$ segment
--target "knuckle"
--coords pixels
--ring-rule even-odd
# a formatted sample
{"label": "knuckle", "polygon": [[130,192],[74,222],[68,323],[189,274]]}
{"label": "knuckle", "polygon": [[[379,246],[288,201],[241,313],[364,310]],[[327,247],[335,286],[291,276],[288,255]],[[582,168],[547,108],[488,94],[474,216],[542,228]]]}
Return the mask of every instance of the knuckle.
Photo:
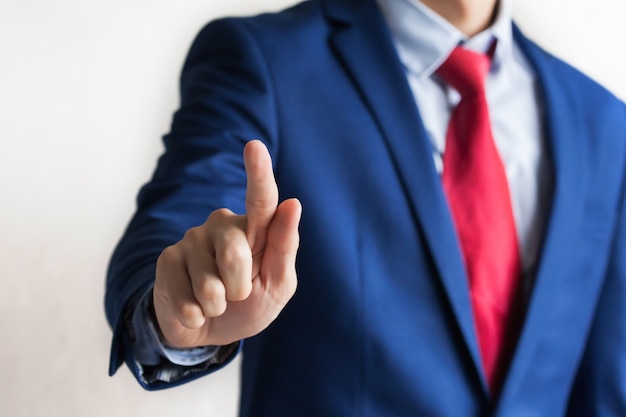
{"label": "knuckle", "polygon": [[179,247],[175,245],[172,245],[167,247],[162,251],[157,260],[157,271],[161,267],[166,267],[179,264],[183,257]]}
{"label": "knuckle", "polygon": [[182,242],[187,246],[194,247],[200,244],[203,239],[204,235],[202,228],[199,226],[197,227],[193,227],[187,230],[184,235]]}
{"label": "knuckle", "polygon": [[185,323],[195,323],[203,319],[203,315],[201,310],[198,306],[188,302],[177,302],[176,309],[181,320]]}
{"label": "knuckle", "polygon": [[213,211],[209,216],[205,224],[211,225],[216,224],[220,224],[224,222],[235,214],[230,210],[226,208],[221,208]]}
{"label": "knuckle", "polygon": [[252,287],[251,280],[244,279],[236,282],[228,288],[227,293],[228,299],[234,301],[242,301],[246,299],[249,295],[251,291]]}
{"label": "knuckle", "polygon": [[223,300],[216,301],[210,304],[206,305],[205,310],[205,315],[209,317],[216,317],[221,315],[225,312],[227,307],[227,303],[225,299],[221,299]]}
{"label": "knuckle", "polygon": [[246,245],[237,244],[233,236],[224,236],[226,241],[225,244],[218,253],[216,253],[217,262],[221,267],[225,267],[230,269],[239,267],[245,263],[251,256],[250,248]]}
{"label": "knuckle", "polygon": [[225,299],[225,291],[223,283],[221,281],[214,279],[206,279],[197,285],[197,287],[195,290],[195,296],[203,302],[208,302],[217,303],[224,299]]}
{"label": "knuckle", "polygon": [[205,317],[215,317],[221,315],[226,309],[227,304],[223,285],[220,283],[215,284],[205,284],[201,290],[203,293],[200,300]]}
{"label": "knuckle", "polygon": [[272,210],[276,209],[276,203],[271,199],[264,196],[257,197],[249,197],[246,202],[249,209],[264,211]]}

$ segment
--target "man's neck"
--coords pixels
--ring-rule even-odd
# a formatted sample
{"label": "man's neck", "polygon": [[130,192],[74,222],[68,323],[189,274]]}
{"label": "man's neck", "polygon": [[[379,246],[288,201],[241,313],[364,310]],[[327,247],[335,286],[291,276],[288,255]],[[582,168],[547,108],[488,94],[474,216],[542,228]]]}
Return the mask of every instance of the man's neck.
{"label": "man's neck", "polygon": [[486,29],[492,22],[497,11],[498,0],[419,0],[425,5],[445,19],[466,35],[470,37]]}

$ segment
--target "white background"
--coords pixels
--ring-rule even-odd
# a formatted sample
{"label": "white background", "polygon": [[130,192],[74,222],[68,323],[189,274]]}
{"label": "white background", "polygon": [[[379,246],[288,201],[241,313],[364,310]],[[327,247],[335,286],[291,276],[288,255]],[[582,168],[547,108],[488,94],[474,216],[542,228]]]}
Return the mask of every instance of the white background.
{"label": "white background", "polygon": [[[109,255],[131,214],[137,189],[150,175],[161,148],[160,137],[167,132],[171,115],[177,104],[177,80],[184,55],[194,35],[206,21],[219,16],[280,9],[294,0],[187,0],[183,2],[160,0],[0,0],[0,416],[207,416],[234,417],[237,408],[238,362],[215,375],[175,389],[153,393],[143,392],[125,367],[112,379],[107,376],[110,334],[103,312],[104,277]],[[626,60],[624,52],[626,4],[625,0],[516,0],[515,16],[526,33],[550,50],[581,68],[626,99]]]}

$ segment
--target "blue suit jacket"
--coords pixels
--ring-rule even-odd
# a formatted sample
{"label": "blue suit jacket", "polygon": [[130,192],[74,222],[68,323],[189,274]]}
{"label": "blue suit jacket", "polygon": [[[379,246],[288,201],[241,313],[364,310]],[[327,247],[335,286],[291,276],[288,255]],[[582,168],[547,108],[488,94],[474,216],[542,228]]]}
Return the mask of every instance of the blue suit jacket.
{"label": "blue suit jacket", "polygon": [[[626,141],[626,111],[624,105],[597,84],[534,45],[515,29],[515,38],[538,74],[544,107],[544,121],[554,173],[553,195],[538,268],[518,345],[498,402],[490,400],[481,367],[468,296],[467,281],[450,215],[434,165],[430,145],[402,68],[381,15],[372,0],[313,0],[278,14],[213,22],[200,33],[188,56],[181,80],[182,102],[152,181],[139,193],[138,210],[112,259],[107,286],[107,316],[115,330],[111,364],[112,374],[124,360],[137,373],[124,318],[125,309],[152,282],[155,261],[161,250],[181,238],[187,228],[203,223],[212,210],[224,206],[243,213],[246,183],[241,152],[247,139],[261,138],[271,150],[281,197],[298,197],[303,204],[298,291],[279,318],[263,333],[243,343],[242,416],[461,416],[626,416],[626,211],[624,200]],[[210,372],[213,368],[188,375],[174,385]]]}

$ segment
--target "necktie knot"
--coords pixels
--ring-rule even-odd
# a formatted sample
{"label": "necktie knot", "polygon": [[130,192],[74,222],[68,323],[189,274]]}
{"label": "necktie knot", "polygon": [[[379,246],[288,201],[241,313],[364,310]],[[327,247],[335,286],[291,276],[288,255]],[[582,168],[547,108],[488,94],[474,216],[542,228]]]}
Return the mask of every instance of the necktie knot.
{"label": "necktie knot", "polygon": [[443,80],[453,87],[460,93],[462,97],[467,97],[473,94],[480,94],[484,92],[485,79],[490,67],[491,61],[487,55],[474,52],[470,50],[460,47],[456,47],[444,63],[438,68],[437,73]]}

